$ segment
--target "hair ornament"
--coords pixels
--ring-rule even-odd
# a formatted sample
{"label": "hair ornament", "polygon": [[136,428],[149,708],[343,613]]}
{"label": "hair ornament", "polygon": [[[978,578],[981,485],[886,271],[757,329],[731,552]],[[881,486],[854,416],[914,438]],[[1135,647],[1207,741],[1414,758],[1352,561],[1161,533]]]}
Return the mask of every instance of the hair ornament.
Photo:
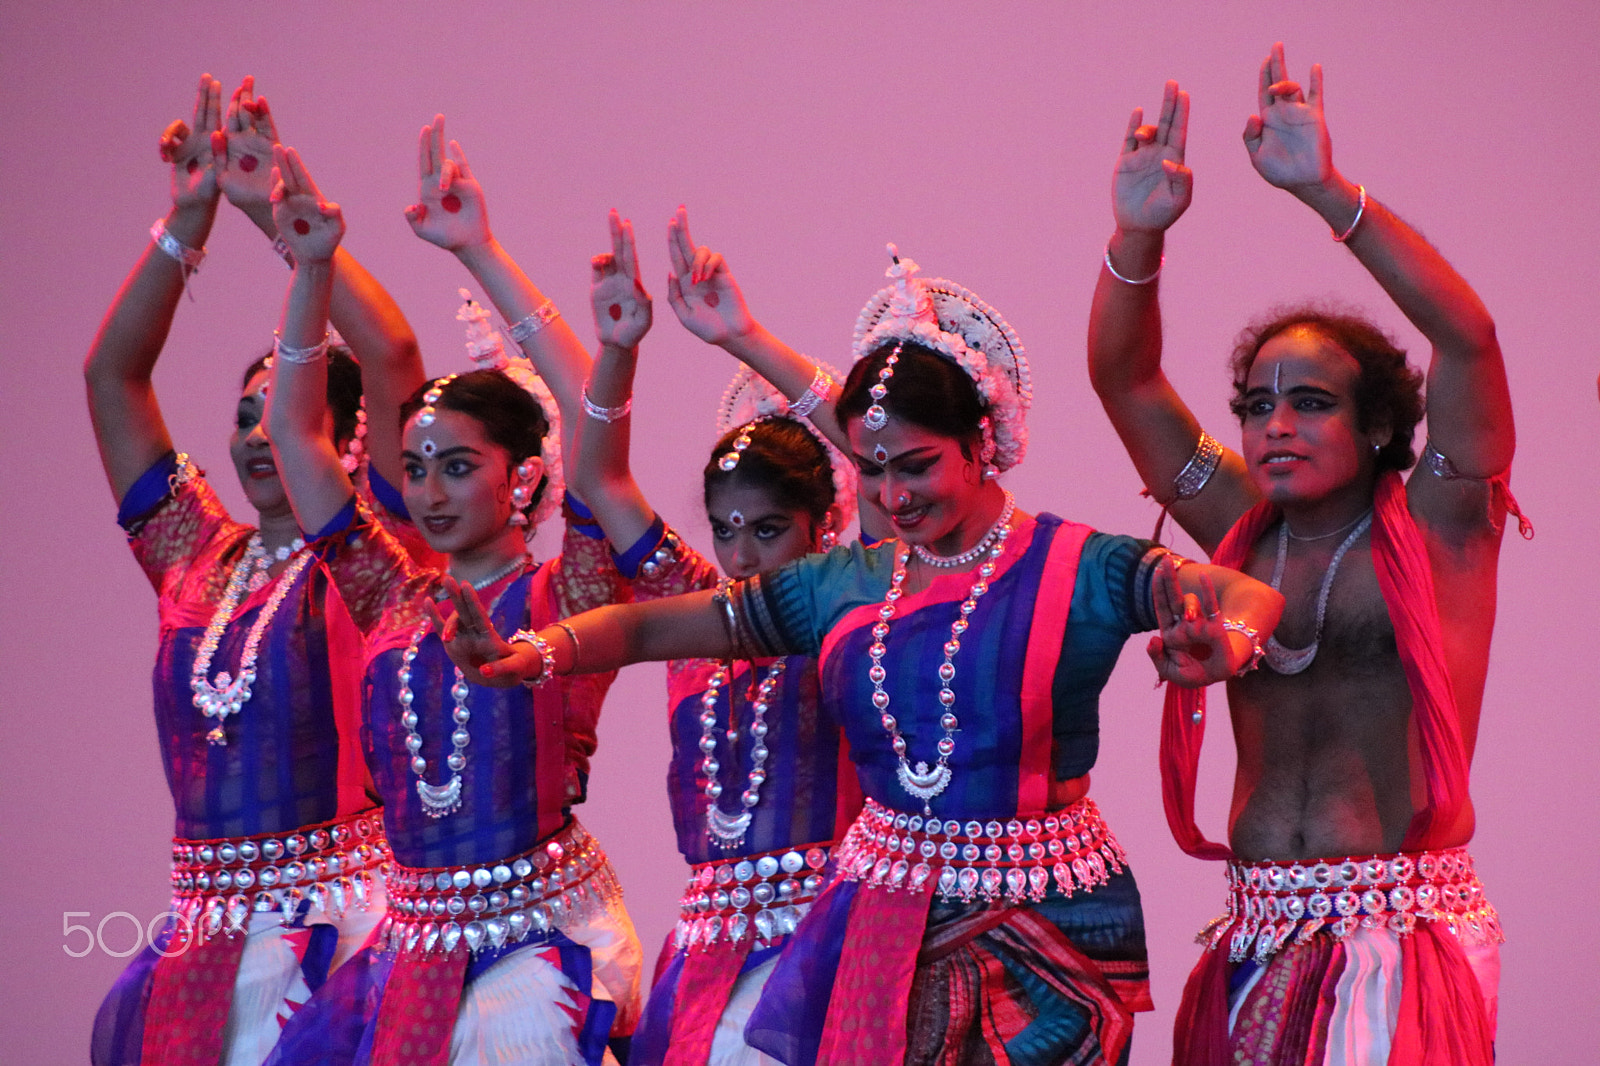
{"label": "hair ornament", "polygon": [[[477,369],[498,370],[531,395],[544,413],[549,427],[543,438],[540,457],[544,466],[546,488],[534,512],[524,517],[535,527],[558,512],[565,493],[561,448],[562,428],[560,411],[547,385],[524,356],[508,356],[499,332],[491,326],[489,312],[474,300],[466,288],[457,290],[463,302],[455,317],[466,325],[466,347],[469,358]],[[545,322],[555,317],[554,307],[547,302],[549,312]],[[527,495],[530,499],[534,486],[529,486]],[[541,308],[533,317],[545,312],[545,306]],[[525,499],[516,512],[527,505]]]}
{"label": "hair ornament", "polygon": [[360,400],[356,416],[356,425],[352,436],[341,458],[341,465],[348,474],[355,474],[366,457],[366,450],[364,441],[368,431],[368,421],[364,395]]}
{"label": "hair ornament", "polygon": [[[748,366],[741,366],[734,375],[721,400],[716,426],[718,437],[724,436],[736,427],[742,428],[729,451],[718,460],[718,467],[725,472],[732,472],[751,442],[750,433],[758,423],[775,418],[789,418],[799,423],[819,442],[828,458],[834,491],[834,502],[840,511],[839,528],[846,527],[855,515],[857,479],[853,463],[806,418],[797,416],[792,406],[778,390]],[[819,373],[833,377],[833,368],[818,363]]]}
{"label": "hair ornament", "polygon": [[[886,273],[893,283],[874,294],[861,311],[854,329],[852,351],[855,361],[867,357],[893,341],[897,345],[889,360],[895,361],[905,342],[925,347],[957,363],[975,383],[981,400],[990,412],[995,450],[992,463],[999,472],[1012,468],[1024,457],[1027,441],[1025,417],[1032,400],[1031,374],[1024,349],[1015,331],[997,311],[969,289],[943,278],[918,278],[919,267],[890,244],[888,248],[894,261]],[[868,391],[875,401],[866,418],[881,408],[879,388],[888,381],[881,371],[879,383]]]}

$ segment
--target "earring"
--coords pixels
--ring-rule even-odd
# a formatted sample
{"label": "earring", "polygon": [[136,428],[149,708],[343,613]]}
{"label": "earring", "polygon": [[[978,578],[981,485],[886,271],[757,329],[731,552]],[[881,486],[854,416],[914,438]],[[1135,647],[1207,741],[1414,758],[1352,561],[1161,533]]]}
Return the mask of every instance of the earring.
{"label": "earring", "polygon": [[819,547],[822,552],[831,551],[838,543],[838,533],[833,529],[831,516],[825,516],[821,529],[819,540]]}
{"label": "earring", "polygon": [[514,486],[510,492],[512,508],[507,525],[514,527],[525,527],[530,523],[525,511],[531,501],[533,487],[530,483],[535,472],[531,459],[517,465],[516,474],[521,483]]}

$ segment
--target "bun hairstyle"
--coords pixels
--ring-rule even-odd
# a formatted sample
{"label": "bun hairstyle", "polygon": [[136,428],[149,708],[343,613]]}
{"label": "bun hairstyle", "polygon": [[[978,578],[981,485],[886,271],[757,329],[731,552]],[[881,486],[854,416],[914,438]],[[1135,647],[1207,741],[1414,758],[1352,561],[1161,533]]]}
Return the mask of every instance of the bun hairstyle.
{"label": "bun hairstyle", "polygon": [[[425,404],[424,395],[437,386],[441,392],[433,407],[459,412],[472,418],[480,424],[489,440],[509,453],[511,469],[530,457],[538,457],[549,428],[548,418],[538,402],[523,388],[500,370],[475,370],[470,372],[425,382],[400,407],[400,423],[403,427]],[[549,481],[548,469],[533,492],[525,512],[537,508]]]}
{"label": "bun hairstyle", "polygon": [[863,417],[874,401],[870,393],[889,357],[899,349],[891,387],[879,403],[892,416],[942,436],[962,441],[964,452],[970,452],[970,441],[982,436],[980,422],[988,413],[969,374],[955,362],[915,342],[887,342],[853,364],[835,408],[840,427],[848,433],[849,421]]}
{"label": "bun hairstyle", "polygon": [[[333,431],[335,444],[343,444],[355,436],[362,399],[361,367],[349,348],[341,344],[333,344],[328,348],[326,401],[333,416]],[[267,367],[267,361],[273,354],[269,351],[253,361],[244,372],[239,387],[244,388],[251,379]]]}
{"label": "bun hairstyle", "polygon": [[[713,490],[725,485],[759,488],[769,493],[773,503],[783,510],[803,512],[818,524],[836,500],[834,474],[829,455],[811,431],[790,416],[776,416],[729,430],[716,442],[703,472],[705,505],[709,511]],[[740,450],[738,463],[730,470],[723,469],[722,460],[742,434],[748,435],[749,443]]]}

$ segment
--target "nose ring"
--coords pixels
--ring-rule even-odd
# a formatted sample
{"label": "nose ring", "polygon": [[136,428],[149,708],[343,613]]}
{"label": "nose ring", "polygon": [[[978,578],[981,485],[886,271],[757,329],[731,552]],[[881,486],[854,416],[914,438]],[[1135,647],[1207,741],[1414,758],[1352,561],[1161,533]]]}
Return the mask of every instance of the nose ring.
{"label": "nose ring", "polygon": [[899,508],[905,508],[910,502],[910,497],[908,493],[901,493],[896,499],[896,506]]}

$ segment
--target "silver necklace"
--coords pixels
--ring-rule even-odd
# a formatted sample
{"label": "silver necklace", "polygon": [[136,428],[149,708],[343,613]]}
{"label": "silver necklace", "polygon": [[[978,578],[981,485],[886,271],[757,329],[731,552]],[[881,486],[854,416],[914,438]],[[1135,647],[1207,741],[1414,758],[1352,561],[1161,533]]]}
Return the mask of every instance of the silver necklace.
{"label": "silver necklace", "polygon": [[1015,509],[1014,496],[1009,490],[1004,490],[1004,505],[997,520],[974,546],[963,552],[950,556],[941,556],[919,544],[911,546],[917,557],[924,564],[939,568],[956,568],[968,566],[983,554],[1000,531],[1008,526]]}
{"label": "silver necklace", "polygon": [[505,566],[486,577],[475,581],[467,582],[477,591],[482,591],[507,576],[521,568],[525,567],[529,560],[529,556],[522,554],[515,558]]}
{"label": "silver necklace", "polygon": [[[248,633],[241,655],[237,677],[224,670],[211,680],[208,673],[222,636],[231,620],[247,585],[253,590],[268,579],[267,572],[271,563],[258,531],[250,537],[246,551],[232,571],[223,596],[204,633],[191,669],[191,687],[194,705],[206,717],[216,719],[216,725],[205,735],[209,743],[220,746],[227,745],[224,723],[227,717],[237,714],[250,699],[257,674],[255,667],[259,645],[265,630],[292,586],[312,557],[309,553],[299,554],[279,578],[277,584]],[[287,548],[277,548],[277,559],[282,560],[303,549],[305,543],[298,538]]]}
{"label": "silver necklace", "polygon": [[[402,666],[398,672],[399,687],[398,698],[401,708],[401,723],[406,731],[405,747],[411,756],[410,768],[416,777],[416,788],[423,812],[434,819],[445,817],[459,809],[463,788],[462,772],[466,765],[465,751],[471,740],[468,726],[471,716],[468,703],[470,689],[460,669],[453,666],[454,680],[450,692],[454,705],[451,713],[454,728],[451,734],[451,750],[444,761],[452,777],[440,785],[431,784],[424,778],[428,768],[427,760],[421,753],[423,739],[418,731],[419,717],[414,707],[415,697],[410,685],[412,665],[419,652],[420,644],[431,626],[431,619],[425,619],[415,630],[403,656]],[[481,591],[527,563],[527,556],[522,556],[512,565],[481,581],[471,583],[476,590]],[[491,614],[500,601],[498,595],[488,608]]]}
{"label": "silver necklace", "polygon": [[[760,788],[766,777],[764,765],[769,753],[764,739],[769,731],[765,719],[774,691],[784,672],[786,660],[780,659],[771,665],[759,686],[753,703],[750,733],[753,743],[746,790],[741,795],[742,812],[732,816],[719,808],[718,800],[724,789],[717,777],[721,767],[715,756],[716,703],[721,689],[729,680],[730,674],[727,666],[719,666],[701,697],[702,712],[700,717],[701,733],[699,747],[703,757],[699,768],[706,778],[704,793],[708,801],[706,816],[708,838],[712,844],[726,851],[742,846],[760,796]],[[733,698],[730,692],[728,740],[732,759],[732,743],[738,735],[733,721]]]}
{"label": "silver necklace", "polygon": [[[943,711],[939,722],[944,733],[937,745],[937,761],[933,767],[920,760],[913,769],[906,755],[907,745],[890,710],[890,696],[883,686],[887,673],[881,662],[886,651],[885,642],[903,588],[910,551],[904,548],[898,553],[889,588],[879,612],[879,620],[872,629],[873,642],[868,650],[870,660],[869,677],[874,687],[873,704],[880,711],[882,728],[889,734],[898,762],[897,777],[902,789],[924,802],[924,817],[931,815],[931,800],[946,789],[952,777],[949,761],[954,749],[954,734],[959,727],[959,720],[953,712],[956,696],[951,686],[955,676],[953,661],[960,648],[960,639],[969,626],[969,617],[975,611],[978,600],[989,590],[988,580],[993,574],[1010,532],[1009,526],[999,525],[995,531],[988,557],[979,568],[977,580],[972,584],[951,627],[950,638],[943,647],[944,659],[936,672],[941,684],[938,699]],[[1008,509],[1003,516],[1009,520],[1009,492]]]}
{"label": "silver necklace", "polygon": [[[1324,626],[1326,606],[1333,581],[1344,556],[1349,549],[1370,526],[1373,512],[1369,509],[1355,524],[1350,533],[1335,551],[1322,580],[1318,594],[1314,635],[1312,642],[1304,648],[1290,649],[1279,643],[1275,636],[1269,638],[1264,649],[1264,656],[1269,668],[1281,675],[1293,675],[1305,671],[1316,658]],[[1279,590],[1286,562],[1288,542],[1291,536],[1286,520],[1280,526],[1275,566],[1269,583],[1275,591]],[[1334,534],[1325,534],[1303,540],[1323,539]]]}
{"label": "silver necklace", "polygon": [[1297,542],[1313,542],[1331,538],[1347,531],[1371,514],[1370,507],[1368,511],[1358,516],[1350,522],[1329,532],[1315,535],[1300,535],[1293,532],[1288,526],[1287,519],[1284,520],[1283,527],[1290,539]]}

